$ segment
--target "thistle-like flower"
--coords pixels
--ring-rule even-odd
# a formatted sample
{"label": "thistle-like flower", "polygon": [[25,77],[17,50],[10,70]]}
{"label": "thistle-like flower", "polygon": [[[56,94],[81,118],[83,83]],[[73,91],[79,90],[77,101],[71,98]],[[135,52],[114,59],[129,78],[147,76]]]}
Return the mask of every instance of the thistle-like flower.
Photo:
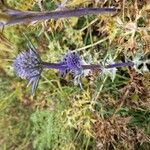
{"label": "thistle-like flower", "polygon": [[66,54],[63,59],[62,63],[64,67],[63,69],[60,69],[61,73],[65,74],[64,75],[68,72],[69,72],[73,73],[74,77],[74,84],[79,84],[81,89],[83,89],[82,86],[81,82],[80,81],[81,76],[84,74],[82,66],[83,65],[83,61],[78,53],[74,52],[70,52]]}
{"label": "thistle-like flower", "polygon": [[[134,64],[133,62],[115,63],[104,66],[103,66],[99,64],[95,65],[96,64],[88,64],[82,59],[78,53],[74,52],[70,52],[65,55],[63,59],[63,60],[58,63],[55,63],[43,62],[37,52],[33,45],[30,45],[29,50],[30,51],[23,52],[17,56],[17,57],[13,64],[15,70],[18,76],[22,78],[22,79],[26,79],[30,81],[29,82],[28,85],[32,84],[32,94],[35,95],[35,94],[43,69],[47,68],[48,69],[55,69],[59,70],[62,74],[66,75],[66,73],[71,72],[74,76],[74,82],[75,84],[79,84],[82,90],[82,85],[80,81],[81,76],[83,76],[85,71],[86,71],[87,74],[87,70],[96,69],[102,70],[102,71],[106,70],[110,70],[114,68],[129,66],[134,66]],[[115,71],[116,73],[116,68]]]}
{"label": "thistle-like flower", "polygon": [[41,64],[41,60],[38,54],[35,49],[34,49],[30,47],[29,51],[23,52],[22,53],[18,55],[13,64],[13,66],[18,76],[22,78],[22,79],[26,79],[29,80],[28,87],[31,83],[32,85],[32,93],[34,96],[38,85],[42,70],[43,70],[43,68]]}
{"label": "thistle-like flower", "polygon": [[66,73],[70,71],[75,73],[76,72],[80,72],[82,68],[81,64],[82,66],[82,60],[80,56],[78,56],[80,55],[74,52],[70,52],[66,54],[61,62],[63,65],[65,67],[59,70],[63,73]]}

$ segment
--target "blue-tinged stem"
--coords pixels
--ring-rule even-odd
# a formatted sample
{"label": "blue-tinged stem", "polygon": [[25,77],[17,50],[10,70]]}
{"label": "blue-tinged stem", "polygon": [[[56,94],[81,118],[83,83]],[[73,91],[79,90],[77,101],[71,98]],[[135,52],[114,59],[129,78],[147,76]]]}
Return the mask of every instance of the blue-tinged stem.
{"label": "blue-tinged stem", "polygon": [[106,68],[112,68],[117,67],[115,68],[121,67],[132,66],[130,67],[134,66],[134,63],[132,62],[126,62],[122,63],[117,63],[111,64],[106,66]]}
{"label": "blue-tinged stem", "polygon": [[[62,63],[54,63],[42,62],[42,64],[44,68],[59,69],[67,69],[67,66]],[[124,62],[120,63],[116,63],[105,66],[105,68],[109,68],[107,69],[112,68],[116,68],[130,66],[134,66],[134,63],[132,62]],[[102,69],[104,66],[97,64],[99,65],[92,64],[90,65],[82,65],[82,67],[84,70],[89,69]]]}
{"label": "blue-tinged stem", "polygon": [[44,68],[55,69],[65,69],[66,67],[62,64],[64,63],[53,63],[43,62],[41,63]]}
{"label": "blue-tinged stem", "polygon": [[[36,12],[24,11],[18,10],[7,8],[7,5],[6,7],[6,11],[2,13],[4,14],[9,18],[5,24],[2,24],[5,25],[11,25],[25,23],[36,21],[46,20],[53,19],[66,18],[73,17],[77,17],[85,15],[94,14],[114,13],[116,13],[118,10],[115,8],[86,8],[70,9],[58,11],[44,12]],[[0,16],[0,22],[1,22],[1,19],[6,19],[1,17],[1,13]],[[1,26],[2,26],[1,23],[0,25]]]}
{"label": "blue-tinged stem", "polygon": [[[109,68],[107,69],[112,68],[124,67],[129,66],[134,66],[134,63],[132,62],[125,62],[121,63],[116,63],[105,66],[105,68]],[[85,69],[101,69],[104,67],[101,65],[96,65],[93,64],[89,65],[82,65],[82,68]]]}

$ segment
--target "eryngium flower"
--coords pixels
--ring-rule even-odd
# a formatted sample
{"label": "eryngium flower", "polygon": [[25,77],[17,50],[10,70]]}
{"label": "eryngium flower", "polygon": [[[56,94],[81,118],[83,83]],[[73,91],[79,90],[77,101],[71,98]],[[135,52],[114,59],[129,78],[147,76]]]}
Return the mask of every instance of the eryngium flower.
{"label": "eryngium flower", "polygon": [[64,68],[60,69],[60,71],[65,72],[69,72],[70,71],[75,73],[76,72],[80,72],[82,68],[82,60],[78,53],[74,52],[68,52],[64,57],[61,63],[63,64]]}
{"label": "eryngium flower", "polygon": [[22,53],[18,55],[13,64],[13,66],[17,74],[17,75],[23,79],[25,79],[29,80],[28,87],[31,83],[32,85],[32,93],[34,96],[38,85],[42,70],[43,70],[43,68],[41,64],[41,60],[38,54],[34,49],[30,48],[30,50],[25,52],[22,52]]}
{"label": "eryngium flower", "polygon": [[84,73],[82,66],[83,65],[83,61],[78,53],[74,52],[68,52],[64,57],[62,62],[61,63],[63,64],[63,68],[60,69],[60,72],[64,75],[68,72],[69,72],[73,73],[74,77],[74,84],[79,84],[80,88],[83,89],[82,86],[80,79],[81,77]]}
{"label": "eryngium flower", "polygon": [[34,96],[39,82],[40,76],[41,78],[41,73],[44,68],[51,69],[56,69],[58,70],[65,75],[65,74],[69,72],[73,73],[74,77],[74,82],[75,84],[79,84],[82,90],[82,85],[80,81],[81,76],[83,76],[87,70],[99,69],[101,70],[106,69],[104,70],[115,68],[129,66],[134,66],[134,64],[133,62],[115,63],[104,66],[103,66],[99,64],[88,64],[82,59],[78,53],[74,52],[70,52],[66,54],[61,62],[57,63],[43,62],[37,52],[35,48],[30,44],[29,49],[29,51],[23,52],[22,53],[18,55],[13,64],[15,70],[18,76],[22,78],[22,79],[26,79],[30,81],[29,82],[28,85],[32,84],[32,93]]}

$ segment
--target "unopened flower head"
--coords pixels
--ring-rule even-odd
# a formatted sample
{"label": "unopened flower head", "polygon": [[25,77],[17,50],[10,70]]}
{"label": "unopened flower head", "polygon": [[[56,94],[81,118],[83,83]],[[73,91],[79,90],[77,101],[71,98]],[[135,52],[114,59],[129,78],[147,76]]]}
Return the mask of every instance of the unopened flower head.
{"label": "unopened flower head", "polygon": [[40,78],[41,73],[43,69],[41,64],[41,60],[39,56],[35,50],[31,48],[29,51],[23,52],[22,53],[18,55],[13,64],[13,66],[18,76],[22,78],[22,79],[26,79],[29,80],[29,84],[28,85],[32,84],[32,94],[34,95]]}

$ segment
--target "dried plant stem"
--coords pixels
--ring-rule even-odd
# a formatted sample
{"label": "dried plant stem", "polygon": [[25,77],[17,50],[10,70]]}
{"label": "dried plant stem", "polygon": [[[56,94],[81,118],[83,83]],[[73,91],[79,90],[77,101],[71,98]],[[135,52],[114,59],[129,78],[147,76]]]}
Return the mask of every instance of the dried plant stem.
{"label": "dried plant stem", "polygon": [[75,52],[83,50],[88,48],[93,47],[109,39],[107,36],[106,38],[104,38],[96,42],[83,47],[73,50]]}

